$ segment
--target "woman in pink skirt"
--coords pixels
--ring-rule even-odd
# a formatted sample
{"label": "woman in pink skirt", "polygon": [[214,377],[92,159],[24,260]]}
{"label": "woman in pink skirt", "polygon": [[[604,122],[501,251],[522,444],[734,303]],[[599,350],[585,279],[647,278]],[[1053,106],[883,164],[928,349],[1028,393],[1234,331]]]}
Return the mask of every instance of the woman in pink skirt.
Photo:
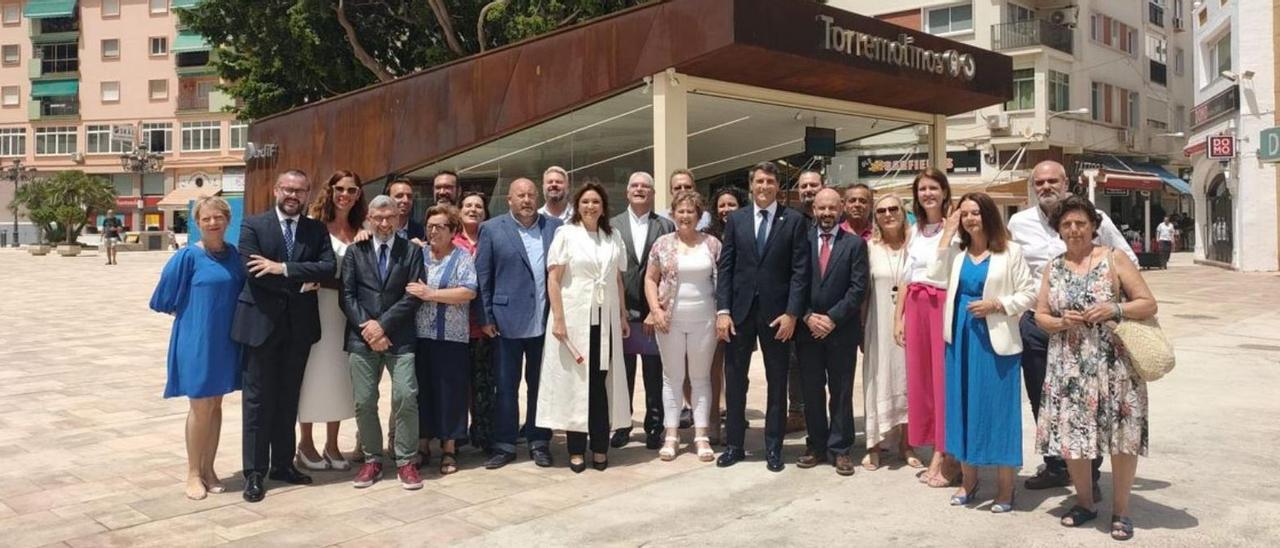
{"label": "woman in pink skirt", "polygon": [[947,487],[958,477],[958,465],[945,455],[944,380],[943,306],[946,301],[945,281],[930,280],[927,275],[928,263],[937,257],[938,243],[943,233],[943,224],[951,205],[951,190],[945,173],[930,167],[918,175],[912,183],[914,224],[908,247],[908,273],[906,285],[897,291],[895,334],[896,343],[904,346],[907,372],[908,430],[909,446],[933,446],[933,454],[927,471],[918,477],[932,487]]}

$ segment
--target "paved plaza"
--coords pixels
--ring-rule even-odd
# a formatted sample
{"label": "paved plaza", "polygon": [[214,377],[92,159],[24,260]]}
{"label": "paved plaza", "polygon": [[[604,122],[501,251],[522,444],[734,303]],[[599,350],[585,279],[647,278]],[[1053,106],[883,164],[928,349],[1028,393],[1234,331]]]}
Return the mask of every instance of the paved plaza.
{"label": "paved plaza", "polygon": [[[423,491],[405,492],[391,479],[361,491],[350,487],[351,472],[316,472],[317,486],[287,488],[271,481],[265,502],[249,505],[240,497],[240,398],[227,396],[217,469],[231,490],[197,502],[183,497],[185,399],[162,400],[170,320],[146,306],[168,252],[121,253],[119,266],[109,267],[92,251],[74,258],[0,251],[0,546],[344,545],[349,546],[491,545],[504,546],[616,545],[933,546],[1005,545],[1018,546],[1112,545],[1106,531],[1110,502],[1100,504],[1100,519],[1077,531],[1060,527],[1055,516],[1070,504],[1067,490],[1018,491],[1013,515],[989,514],[991,476],[977,509],[948,507],[949,490],[918,485],[914,471],[890,456],[881,470],[842,478],[830,466],[802,471],[791,463],[804,451],[802,434],[787,439],[785,472],[767,473],[760,450],[764,386],[762,367],[754,367],[749,405],[751,460],[723,471],[685,451],[672,463],[661,462],[639,442],[611,453],[611,468],[575,475],[567,469],[562,436],[555,438],[556,469],[536,468],[522,448],[518,462],[499,471],[482,470],[479,453],[463,451],[460,472],[444,479],[428,467]],[[1280,438],[1280,275],[1235,273],[1191,264],[1189,254],[1178,254],[1169,270],[1145,273],[1160,303],[1160,319],[1177,344],[1178,370],[1151,387],[1151,456],[1140,461],[1132,506],[1137,544],[1153,546],[1268,545],[1280,544],[1280,477],[1272,466]],[[1034,427],[1024,408],[1025,463],[1019,481],[1035,472]],[[353,448],[354,422],[346,421],[342,430],[342,448]],[[1104,466],[1103,485],[1109,497],[1110,475]],[[861,389],[855,390],[861,428]]]}

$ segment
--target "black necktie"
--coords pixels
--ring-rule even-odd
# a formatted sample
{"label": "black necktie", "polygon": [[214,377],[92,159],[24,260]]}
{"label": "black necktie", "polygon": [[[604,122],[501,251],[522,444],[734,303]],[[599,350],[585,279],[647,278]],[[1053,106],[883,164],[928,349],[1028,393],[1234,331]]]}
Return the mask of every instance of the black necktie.
{"label": "black necktie", "polygon": [[286,225],[285,230],[284,237],[286,249],[286,260],[292,260],[295,247],[295,238],[293,224],[295,220],[288,218],[284,220]]}
{"label": "black necktie", "polygon": [[767,242],[768,218],[769,210],[760,210],[759,214],[761,218],[759,226],[756,235],[756,248],[758,256],[763,256],[766,240]]}
{"label": "black necktie", "polygon": [[380,279],[384,284],[386,282],[388,270],[388,245],[384,243],[380,245],[379,252],[378,264]]}

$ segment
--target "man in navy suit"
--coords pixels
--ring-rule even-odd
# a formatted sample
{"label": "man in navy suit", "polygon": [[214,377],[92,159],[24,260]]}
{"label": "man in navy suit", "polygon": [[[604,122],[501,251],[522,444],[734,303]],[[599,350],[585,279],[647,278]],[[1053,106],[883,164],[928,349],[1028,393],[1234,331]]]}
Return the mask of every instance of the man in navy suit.
{"label": "man in navy suit", "polygon": [[[818,192],[813,202],[814,226],[807,231],[807,245],[811,253],[809,264],[811,275],[805,313],[799,326],[796,342],[806,406],[807,451],[796,463],[801,468],[811,468],[828,460],[828,451],[834,453],[837,473],[848,476],[854,473],[854,466],[850,452],[854,439],[853,408],[853,380],[858,345],[862,337],[861,310],[869,275],[866,245],[860,236],[842,230],[838,224],[842,207],[839,191],[828,188]],[[829,391],[830,397],[828,408],[823,407]],[[828,423],[827,408],[831,415]]]}
{"label": "man in navy suit", "polygon": [[295,426],[300,389],[311,346],[322,337],[315,290],[303,290],[303,283],[329,281],[335,277],[335,257],[326,225],[302,215],[312,185],[306,174],[298,170],[289,170],[279,176],[274,186],[275,205],[267,212],[246,218],[242,224],[239,248],[250,276],[239,296],[231,333],[234,340],[247,346],[242,382],[244,499],[250,502],[259,502],[265,495],[264,477],[292,484],[311,484],[311,478],[297,470],[292,463],[295,450]]}
{"label": "man in navy suit", "polygon": [[732,466],[746,457],[743,449],[746,426],[745,410],[749,367],[756,340],[763,352],[767,384],[765,439],[767,468],[777,473],[784,468],[781,455],[785,425],[789,345],[798,319],[804,312],[807,293],[809,253],[806,234],[809,224],[803,213],[778,205],[778,170],[772,162],[763,162],[750,169],[750,186],[753,204],[733,212],[727,217],[718,264],[716,329],[719,337],[732,347],[725,365],[726,389],[726,449],[716,463],[722,467]]}
{"label": "man in navy suit", "polygon": [[495,377],[497,386],[492,452],[485,466],[489,469],[498,469],[515,460],[515,445],[519,421],[518,398],[522,361],[527,389],[525,418],[531,457],[538,466],[549,467],[552,463],[549,447],[550,429],[536,428],[536,409],[545,330],[548,314],[546,282],[547,274],[546,256],[557,228],[562,225],[561,220],[537,214],[537,190],[531,179],[519,178],[512,182],[508,192],[509,215],[498,216],[481,225],[477,247],[476,266],[483,312],[482,330],[496,341]]}
{"label": "man in navy suit", "polygon": [[396,203],[399,213],[399,226],[396,231],[398,236],[414,243],[422,243],[426,238],[424,226],[413,219],[414,205],[414,187],[410,180],[403,178],[396,178],[386,185],[383,194],[390,196]]}

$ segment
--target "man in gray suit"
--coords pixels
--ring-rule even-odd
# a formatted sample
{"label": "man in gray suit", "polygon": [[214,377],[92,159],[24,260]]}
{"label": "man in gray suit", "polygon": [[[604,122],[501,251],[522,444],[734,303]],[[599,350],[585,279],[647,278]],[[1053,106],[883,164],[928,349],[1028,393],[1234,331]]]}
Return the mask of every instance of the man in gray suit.
{"label": "man in gray suit", "polygon": [[[644,280],[650,249],[657,238],[675,230],[673,222],[653,212],[654,181],[650,173],[636,172],[630,176],[626,193],[629,208],[611,219],[611,225],[618,230],[626,247],[628,261],[623,281],[628,318],[631,323],[631,336],[624,343],[624,359],[629,391],[628,402],[634,398],[637,354],[641,357],[645,397],[644,427],[646,435],[646,448],[657,449],[662,445],[663,421],[664,417],[662,395],[663,383],[662,364],[653,335],[653,328],[642,323],[650,311],[644,293]],[[627,444],[632,429],[628,427],[616,430],[610,442],[614,448]]]}

